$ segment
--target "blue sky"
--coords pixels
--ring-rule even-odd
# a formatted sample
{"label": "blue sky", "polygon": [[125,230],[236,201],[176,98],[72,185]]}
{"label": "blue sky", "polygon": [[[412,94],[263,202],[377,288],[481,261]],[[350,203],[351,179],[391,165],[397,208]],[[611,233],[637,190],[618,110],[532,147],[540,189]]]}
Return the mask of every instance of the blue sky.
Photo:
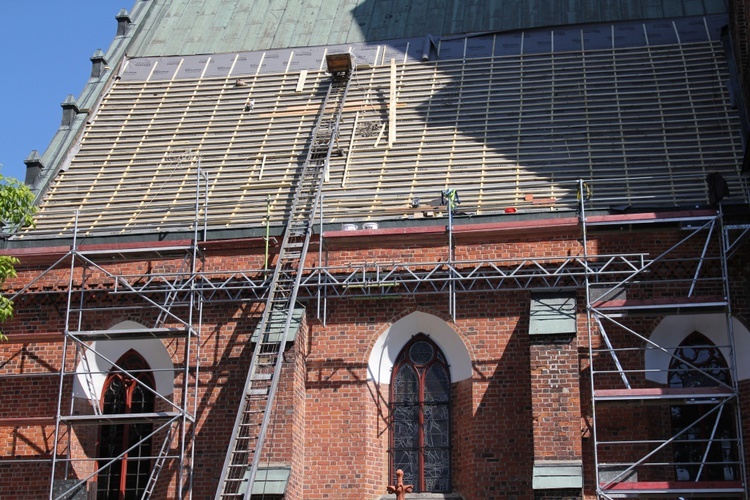
{"label": "blue sky", "polygon": [[0,88],[2,92],[2,112],[0,120],[0,173],[23,180],[25,173],[24,161],[33,149],[43,153],[60,124],[62,110],[60,105],[69,93],[78,99],[91,71],[90,57],[100,47],[105,53],[116,33],[116,15],[123,7],[130,13],[136,0],[6,0],[2,2],[0,21]]}

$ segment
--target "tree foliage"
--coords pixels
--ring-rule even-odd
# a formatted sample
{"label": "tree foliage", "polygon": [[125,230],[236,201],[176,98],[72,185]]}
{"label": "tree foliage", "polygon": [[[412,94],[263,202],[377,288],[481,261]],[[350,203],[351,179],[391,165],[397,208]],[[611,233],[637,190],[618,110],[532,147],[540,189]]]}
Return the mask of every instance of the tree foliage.
{"label": "tree foliage", "polygon": [[34,194],[29,187],[17,179],[0,175],[0,220],[6,228],[13,228],[29,226],[33,226],[34,222],[35,208],[34,202],[35,198]]}
{"label": "tree foliage", "polygon": [[[13,231],[22,227],[33,226],[36,209],[34,202],[35,196],[28,186],[16,179],[0,175],[0,220],[3,232]],[[0,286],[6,281],[16,277],[15,266],[20,262],[17,258],[5,255],[0,255]],[[13,302],[6,296],[0,294],[0,322],[4,322],[13,316]],[[0,331],[0,341],[8,338]]]}

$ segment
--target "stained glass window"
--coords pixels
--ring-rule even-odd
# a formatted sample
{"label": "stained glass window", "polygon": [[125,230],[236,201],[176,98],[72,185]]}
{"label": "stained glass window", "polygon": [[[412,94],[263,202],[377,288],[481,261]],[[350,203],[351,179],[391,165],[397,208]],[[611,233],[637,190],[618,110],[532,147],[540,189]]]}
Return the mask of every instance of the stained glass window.
{"label": "stained glass window", "polygon": [[395,470],[401,469],[404,473],[404,484],[413,484],[415,492],[447,492],[451,489],[450,450],[450,401],[451,387],[449,371],[445,358],[436,344],[425,335],[419,334],[406,345],[396,360],[391,383],[391,404],[392,418],[391,441],[391,477],[395,484]]}
{"label": "stained glass window", "polygon": [[[732,407],[728,405],[718,408],[714,405],[706,404],[671,406],[671,421],[673,435],[683,432],[673,445],[676,480],[687,481],[738,480],[736,438],[734,411]],[[720,350],[705,336],[697,332],[692,332],[676,350],[669,371],[669,386],[677,388],[696,388],[726,385],[731,387],[731,377],[725,360]],[[714,410],[712,414],[701,420],[710,410]]]}
{"label": "stained glass window", "polygon": [[[151,440],[143,439],[152,432],[153,426],[148,423],[103,425],[100,430],[99,451],[100,467],[120,456],[98,474],[97,500],[121,500],[140,499],[145,489],[151,469]],[[116,364],[124,370],[114,369],[109,374],[105,382],[102,401],[102,414],[150,413],[154,411],[154,394],[149,388],[153,389],[154,383],[146,361],[132,349],[121,357]],[[136,446],[124,455],[124,451]]]}

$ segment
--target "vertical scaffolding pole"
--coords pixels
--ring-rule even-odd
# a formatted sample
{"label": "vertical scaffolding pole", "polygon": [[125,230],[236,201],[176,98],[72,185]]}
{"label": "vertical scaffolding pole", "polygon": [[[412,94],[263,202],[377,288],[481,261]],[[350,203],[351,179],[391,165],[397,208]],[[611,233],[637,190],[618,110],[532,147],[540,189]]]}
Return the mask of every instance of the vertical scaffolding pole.
{"label": "vertical scaffolding pole", "polygon": [[454,283],[452,279],[452,268],[454,260],[453,237],[453,210],[449,203],[448,232],[448,242],[449,250],[448,265],[450,266],[449,271],[451,273],[449,283],[449,313],[451,318],[454,322],[456,321],[455,300],[455,292]]}
{"label": "vertical scaffolding pole", "polygon": [[[62,401],[64,387],[65,369],[68,345],[69,327],[70,316],[72,299],[75,264],[75,257],[77,249],[77,234],[79,211],[76,210],[75,215],[72,247],[69,253],[71,259],[70,263],[66,307],[63,342],[61,357],[60,376],[58,390],[58,399],[56,411],[54,438],[53,443],[51,472],[49,492],[48,499],[53,500],[55,477],[57,465],[58,443],[60,436]],[[70,454],[70,446],[66,452]]]}
{"label": "vertical scaffolding pole", "polygon": [[[317,309],[316,313],[317,319],[322,320],[323,326],[327,325],[326,324],[327,298],[326,291],[322,289],[322,272],[317,272],[317,281],[318,285],[316,294],[317,296]],[[319,226],[319,237],[318,260],[318,269],[323,270],[323,256],[324,240],[323,236],[324,224],[323,208],[324,194],[320,193],[318,200]]]}
{"label": "vertical scaffolding pole", "polygon": [[265,242],[264,265],[264,270],[268,270],[269,254],[270,230],[270,194],[266,194],[266,209],[265,232]]}
{"label": "vertical scaffolding pole", "polygon": [[745,489],[744,498],[748,499],[747,482],[747,474],[745,466],[745,454],[739,396],[740,392],[737,365],[736,347],[734,335],[731,293],[729,278],[728,257],[730,248],[728,232],[724,224],[723,208],[720,202],[718,216],[720,227],[719,233],[720,237],[720,248],[723,284],[726,303],[727,338],[730,349],[730,355],[732,386],[736,395],[733,407],[734,412],[735,428],[737,439],[737,448],[740,479]]}
{"label": "vertical scaffolding pole", "polygon": [[454,189],[447,189],[441,192],[442,203],[447,207],[448,213],[448,224],[447,228],[448,238],[448,279],[449,301],[449,314],[454,323],[456,320],[456,302],[454,277],[453,269],[455,256],[454,253],[453,230],[453,216],[456,205],[460,203],[457,191]]}
{"label": "vertical scaffolding pole", "polygon": [[591,294],[591,268],[589,260],[585,202],[587,197],[588,188],[583,180],[579,178],[578,185],[578,204],[579,218],[581,229],[581,235],[583,259],[585,264],[585,290],[586,318],[589,353],[589,366],[591,401],[591,433],[592,433],[596,492],[598,498],[600,495],[600,486],[596,415],[594,368],[594,347],[593,338],[595,321],[592,317]]}

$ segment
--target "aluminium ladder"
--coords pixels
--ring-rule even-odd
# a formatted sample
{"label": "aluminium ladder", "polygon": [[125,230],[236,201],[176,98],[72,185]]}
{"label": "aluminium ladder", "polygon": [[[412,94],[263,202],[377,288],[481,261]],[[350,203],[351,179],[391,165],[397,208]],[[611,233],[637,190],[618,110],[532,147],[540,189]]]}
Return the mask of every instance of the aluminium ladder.
{"label": "aluminium ladder", "polygon": [[242,396],[216,494],[216,500],[250,498],[261,457],[261,453],[281,372],[283,352],[291,322],[311,234],[316,208],[319,202],[324,174],[333,150],[337,145],[340,119],[351,79],[351,71],[334,73],[311,135],[311,142],[294,195],[280,250],[268,290],[265,308],[261,320]]}

